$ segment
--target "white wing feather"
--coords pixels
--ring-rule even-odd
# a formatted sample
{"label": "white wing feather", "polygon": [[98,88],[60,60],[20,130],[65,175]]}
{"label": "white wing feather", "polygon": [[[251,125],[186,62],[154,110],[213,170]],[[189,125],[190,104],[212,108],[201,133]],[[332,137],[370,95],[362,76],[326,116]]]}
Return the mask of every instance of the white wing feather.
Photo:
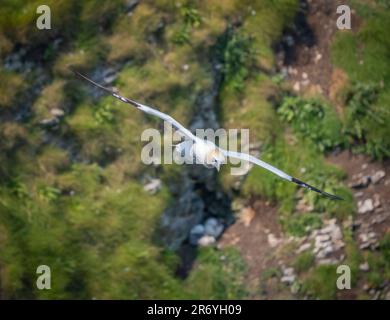
{"label": "white wing feather", "polygon": [[83,75],[78,72],[74,71],[76,75],[86,80],[95,86],[111,94],[111,95],[125,103],[131,104],[138,109],[148,114],[156,116],[161,119],[169,123],[178,130],[182,133],[188,138],[194,141],[200,140],[189,130],[182,125],[177,121],[170,116],[166,114],[148,106],[142,104],[135,101],[122,96],[119,94],[105,87],[104,87]]}
{"label": "white wing feather", "polygon": [[291,176],[277,168],[267,163],[248,154],[231,151],[220,149],[224,154],[225,156],[239,159],[251,162],[272,172],[280,177],[284,179],[295,183],[302,187],[309,189],[335,200],[342,200],[342,198],[338,196],[330,194],[317,188],[310,185],[302,181]]}
{"label": "white wing feather", "polygon": [[264,168],[272,172],[280,177],[289,181],[292,181],[292,177],[275,167],[267,163],[248,154],[235,152],[233,151],[222,150],[222,151],[225,155],[226,156],[239,159],[242,160],[251,162]]}

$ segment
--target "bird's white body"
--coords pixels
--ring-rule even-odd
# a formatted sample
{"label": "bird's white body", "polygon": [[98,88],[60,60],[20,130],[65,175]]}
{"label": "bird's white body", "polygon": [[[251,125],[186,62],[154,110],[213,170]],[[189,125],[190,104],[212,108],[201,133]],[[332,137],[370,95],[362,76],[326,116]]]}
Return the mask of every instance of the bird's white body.
{"label": "bird's white body", "polygon": [[222,163],[224,162],[225,158],[223,154],[215,144],[210,141],[198,139],[196,141],[186,140],[175,146],[175,152],[183,159],[185,163],[192,164],[201,164],[205,166],[210,168],[215,167],[215,162]]}

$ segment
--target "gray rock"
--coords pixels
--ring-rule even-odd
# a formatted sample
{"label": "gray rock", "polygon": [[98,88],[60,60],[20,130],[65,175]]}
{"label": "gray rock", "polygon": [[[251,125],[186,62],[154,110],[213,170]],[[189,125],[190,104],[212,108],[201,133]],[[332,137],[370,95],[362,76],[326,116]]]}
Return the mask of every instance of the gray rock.
{"label": "gray rock", "polygon": [[351,187],[356,189],[360,188],[364,188],[368,186],[370,184],[371,178],[369,175],[364,175],[361,173],[357,174],[352,176],[352,182],[348,185]]}
{"label": "gray rock", "polygon": [[149,193],[151,194],[155,194],[156,193],[161,189],[162,183],[160,179],[152,179],[151,181],[144,186],[144,190]]}
{"label": "gray rock", "polygon": [[218,238],[221,234],[224,228],[223,226],[217,219],[213,218],[208,218],[205,223],[205,234],[211,236],[215,238]]}
{"label": "gray rock", "polygon": [[370,243],[366,242],[365,242],[363,243],[359,246],[360,251],[361,250],[364,250],[369,248],[370,247]]}
{"label": "gray rock", "polygon": [[360,214],[364,214],[370,212],[372,212],[374,209],[374,203],[372,199],[365,199],[367,200],[359,201],[358,202],[358,213]]}
{"label": "gray rock", "polygon": [[326,255],[330,254],[334,252],[334,249],[332,245],[330,244],[326,246],[323,250],[325,254]]}
{"label": "gray rock", "polygon": [[336,259],[329,258],[326,258],[318,260],[318,265],[333,265],[338,264],[338,260]]}
{"label": "gray rock", "polygon": [[117,78],[117,74],[111,74],[106,76],[105,76],[103,80],[105,84],[109,84],[113,83],[116,78]]}
{"label": "gray rock", "polygon": [[283,275],[286,276],[293,276],[294,274],[294,269],[291,267],[287,267],[289,268],[284,268],[283,271]]}
{"label": "gray rock", "polygon": [[50,112],[52,115],[53,116],[57,118],[60,118],[64,116],[65,114],[65,113],[62,109],[56,108],[54,108],[50,110]]}
{"label": "gray rock", "polygon": [[23,57],[24,57],[26,53],[26,49],[24,47],[17,52],[12,53],[5,58],[4,69],[10,71],[22,71],[23,67]]}
{"label": "gray rock", "polygon": [[364,192],[360,191],[355,193],[354,192],[354,196],[357,198],[359,198],[363,196],[364,194]]}
{"label": "gray rock", "polygon": [[366,242],[370,239],[369,238],[367,233],[362,233],[359,235],[359,239],[360,237],[361,242]]}
{"label": "gray rock", "polygon": [[283,276],[281,279],[281,281],[282,283],[291,284],[295,282],[296,276],[294,275],[290,275],[292,276]]}
{"label": "gray rock", "polygon": [[371,289],[371,286],[367,283],[366,282],[363,286],[363,290],[367,292]]}
{"label": "gray rock", "polygon": [[359,270],[366,272],[369,271],[369,266],[368,262],[365,262],[359,265]]}
{"label": "gray rock", "polygon": [[316,244],[319,243],[325,242],[331,240],[331,239],[330,235],[326,234],[321,234],[317,236],[316,235],[315,240]]}
{"label": "gray rock", "polygon": [[315,244],[315,248],[318,249],[322,249],[330,245],[331,245],[331,241],[325,241],[323,242],[316,242]]}
{"label": "gray rock", "polygon": [[359,247],[361,249],[369,249],[367,248],[375,249],[377,248],[379,244],[378,243],[377,234],[374,232],[369,232],[367,233],[361,233],[359,236],[359,238],[361,243]]}
{"label": "gray rock", "polygon": [[337,240],[333,242],[335,250],[338,250],[343,248],[344,246],[345,248],[345,243],[341,240]]}
{"label": "gray rock", "polygon": [[309,243],[305,243],[303,244],[298,248],[297,253],[299,254],[310,249],[311,248],[311,244]]}
{"label": "gray rock", "polygon": [[48,118],[44,119],[39,122],[42,126],[47,127],[53,127],[59,124],[59,122],[58,118],[54,117],[55,118]]}
{"label": "gray rock", "polygon": [[326,257],[326,253],[322,250],[319,250],[317,254],[316,253],[316,258],[320,260],[325,258]]}
{"label": "gray rock", "polygon": [[377,171],[371,176],[371,180],[373,184],[376,184],[386,176],[386,175],[385,171],[381,170],[378,171]]}
{"label": "gray rock", "polygon": [[199,239],[203,237],[205,233],[205,229],[203,225],[199,224],[197,224],[191,229],[189,239],[190,244],[195,245],[197,245],[199,240]]}
{"label": "gray rock", "polygon": [[318,52],[317,52],[315,57],[314,60],[315,63],[319,63],[317,62],[320,61],[322,58],[322,54]]}
{"label": "gray rock", "polygon": [[373,197],[373,205],[375,209],[379,208],[381,205],[380,197],[379,194],[374,194]]}
{"label": "gray rock", "polygon": [[372,231],[367,234],[367,235],[369,239],[376,239],[377,235],[375,232]]}
{"label": "gray rock", "polygon": [[204,247],[212,245],[216,243],[216,239],[214,237],[207,235],[205,235],[201,237],[198,242],[198,245]]}
{"label": "gray rock", "polygon": [[274,248],[278,246],[282,241],[281,239],[276,238],[274,234],[270,233],[267,236],[268,243],[272,249],[273,248]]}
{"label": "gray rock", "polygon": [[287,45],[291,47],[295,44],[294,38],[292,36],[288,35],[284,37],[284,39]]}
{"label": "gray rock", "polygon": [[375,217],[372,221],[372,224],[380,224],[384,222],[387,218],[387,217],[382,215],[380,216]]}

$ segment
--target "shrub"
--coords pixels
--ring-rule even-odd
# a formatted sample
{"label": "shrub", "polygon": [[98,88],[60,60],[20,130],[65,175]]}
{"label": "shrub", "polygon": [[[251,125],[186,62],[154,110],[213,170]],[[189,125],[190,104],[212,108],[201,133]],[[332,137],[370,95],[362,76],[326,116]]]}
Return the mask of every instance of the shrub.
{"label": "shrub", "polygon": [[244,276],[246,268],[242,259],[236,250],[232,248],[228,248],[223,250],[216,250],[213,248],[201,248],[197,260],[197,264],[188,277],[185,284],[191,299],[243,299],[246,293],[244,287]]}
{"label": "shrub", "polygon": [[374,84],[366,84],[360,83],[354,85],[349,91],[346,98],[347,114],[345,124],[345,132],[350,136],[350,143],[355,150],[364,152],[369,154],[375,158],[382,159],[390,156],[390,143],[387,138],[390,133],[387,124],[390,120],[390,114],[385,104],[388,101],[384,100],[378,101],[380,92],[380,88]]}
{"label": "shrub", "polygon": [[192,7],[188,6],[183,6],[180,10],[181,19],[183,20],[180,30],[176,32],[173,36],[173,42],[180,45],[187,43],[190,43],[190,33],[192,29],[200,26],[202,20],[200,14],[198,10]]}
{"label": "shrub", "polygon": [[337,279],[336,266],[330,265],[321,265],[312,270],[308,276],[303,282],[302,286],[302,290],[308,294],[317,298],[324,300],[328,300],[335,299],[337,291],[336,282]]}
{"label": "shrub", "polygon": [[321,101],[312,99],[306,100],[299,97],[294,97],[286,96],[277,111],[283,120],[291,124],[294,129],[302,138],[311,140],[316,147],[321,151],[328,151],[343,143],[343,138],[341,130],[341,123],[333,109]]}
{"label": "shrub", "polygon": [[301,237],[309,233],[311,230],[320,228],[322,224],[322,220],[320,215],[315,213],[304,213],[306,214],[293,215],[286,218],[282,218],[281,222],[285,230],[292,235],[295,236]]}
{"label": "shrub", "polygon": [[241,90],[244,86],[244,82],[251,72],[254,65],[254,58],[255,52],[252,47],[252,38],[248,35],[234,29],[231,26],[224,35],[219,40],[217,44],[217,53],[219,50],[219,59],[222,63],[223,80],[225,85],[231,85],[236,89]]}
{"label": "shrub", "polygon": [[314,254],[310,251],[306,251],[295,258],[293,265],[294,269],[299,273],[308,271],[314,264],[315,260],[315,258]]}

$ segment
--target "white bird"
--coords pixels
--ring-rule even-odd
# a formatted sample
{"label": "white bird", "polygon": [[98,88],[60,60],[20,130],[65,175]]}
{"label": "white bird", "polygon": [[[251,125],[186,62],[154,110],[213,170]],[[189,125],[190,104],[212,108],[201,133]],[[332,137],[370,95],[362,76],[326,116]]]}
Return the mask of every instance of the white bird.
{"label": "white bird", "polygon": [[221,165],[226,163],[226,158],[229,157],[251,162],[270,171],[280,177],[288,181],[296,183],[300,186],[316,192],[335,200],[342,200],[340,196],[333,195],[312,186],[291,176],[275,167],[267,163],[248,154],[225,150],[220,148],[210,141],[204,140],[197,137],[190,131],[170,116],[157,110],[125,97],[107,88],[102,86],[76,71],[74,71],[75,74],[99,88],[107,92],[123,102],[131,105],[148,114],[156,116],[166,121],[183,134],[188,139],[183,142],[175,146],[175,150],[187,160],[192,160],[196,163],[202,164],[210,168],[214,167],[219,171]]}

